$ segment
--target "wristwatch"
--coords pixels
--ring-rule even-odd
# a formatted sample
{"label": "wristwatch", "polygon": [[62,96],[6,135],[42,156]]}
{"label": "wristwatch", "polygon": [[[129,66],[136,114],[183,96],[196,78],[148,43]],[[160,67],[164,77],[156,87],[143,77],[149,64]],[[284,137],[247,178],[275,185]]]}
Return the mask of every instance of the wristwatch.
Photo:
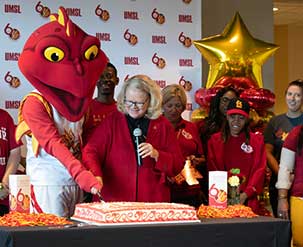
{"label": "wristwatch", "polygon": [[4,189],[4,186],[2,182],[0,184],[0,190]]}

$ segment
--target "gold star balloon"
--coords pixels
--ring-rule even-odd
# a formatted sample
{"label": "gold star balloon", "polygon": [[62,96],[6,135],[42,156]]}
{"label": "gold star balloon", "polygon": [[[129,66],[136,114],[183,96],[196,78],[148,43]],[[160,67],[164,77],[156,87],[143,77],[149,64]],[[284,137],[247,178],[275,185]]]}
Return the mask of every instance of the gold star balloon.
{"label": "gold star balloon", "polygon": [[215,84],[217,80],[223,76],[240,77],[248,77],[255,81],[258,86],[262,88],[263,87],[262,76],[262,64],[279,48],[277,45],[265,42],[255,38],[250,34],[239,13],[237,12],[229,24],[225,28],[221,34],[205,38],[201,40],[193,41],[195,46],[209,63],[210,67],[207,81],[206,88],[210,88]]}

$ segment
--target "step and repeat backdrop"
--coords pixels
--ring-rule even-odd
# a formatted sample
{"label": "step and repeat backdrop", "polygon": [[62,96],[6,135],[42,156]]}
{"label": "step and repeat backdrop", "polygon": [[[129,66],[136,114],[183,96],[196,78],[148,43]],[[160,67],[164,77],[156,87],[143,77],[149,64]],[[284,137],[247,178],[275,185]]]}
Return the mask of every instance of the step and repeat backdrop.
{"label": "step and repeat backdrop", "polygon": [[127,78],[137,74],[146,74],[156,81],[162,89],[169,84],[176,83],[182,85],[186,91],[188,98],[187,109],[184,114],[185,118],[189,119],[191,111],[197,107],[194,98],[195,91],[201,87],[201,55],[191,41],[201,39],[201,0],[86,0],[46,0],[42,1],[32,0],[1,0],[0,24],[2,32],[0,34],[0,107],[8,111],[17,123],[18,108],[23,97],[33,89],[18,68],[18,58],[29,35],[40,26],[48,22],[50,13],[57,13],[59,5],[65,7],[71,19],[88,33],[96,36],[101,42],[101,48],[105,51],[110,61],[117,67],[120,82],[116,90],[117,95],[122,84]]}

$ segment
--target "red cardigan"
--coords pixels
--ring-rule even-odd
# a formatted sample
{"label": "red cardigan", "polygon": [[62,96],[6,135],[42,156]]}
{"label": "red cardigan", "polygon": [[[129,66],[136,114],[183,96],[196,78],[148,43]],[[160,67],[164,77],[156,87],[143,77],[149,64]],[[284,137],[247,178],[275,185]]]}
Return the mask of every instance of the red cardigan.
{"label": "red cardigan", "polygon": [[94,175],[102,177],[104,185],[102,189],[102,195],[106,201],[133,201],[158,202],[170,202],[170,188],[166,181],[166,177],[171,177],[176,175],[181,171],[183,164],[181,152],[177,143],[174,131],[172,125],[162,116],[155,120],[150,120],[149,128],[147,133],[146,142],[150,144],[159,151],[159,157],[157,162],[153,159],[149,157],[143,159],[143,163],[139,168],[137,164],[135,148],[133,144],[132,137],[130,133],[125,115],[120,112],[114,112],[103,121],[98,126],[88,140],[83,150],[83,161],[85,166],[92,171]]}

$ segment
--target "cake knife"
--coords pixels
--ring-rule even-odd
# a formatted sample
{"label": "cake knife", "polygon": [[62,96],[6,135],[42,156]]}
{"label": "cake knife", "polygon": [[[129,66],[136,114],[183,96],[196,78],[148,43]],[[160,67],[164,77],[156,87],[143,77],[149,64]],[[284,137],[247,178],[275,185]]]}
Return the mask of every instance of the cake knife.
{"label": "cake knife", "polygon": [[100,201],[101,202],[105,202],[100,192],[97,192],[97,195]]}

